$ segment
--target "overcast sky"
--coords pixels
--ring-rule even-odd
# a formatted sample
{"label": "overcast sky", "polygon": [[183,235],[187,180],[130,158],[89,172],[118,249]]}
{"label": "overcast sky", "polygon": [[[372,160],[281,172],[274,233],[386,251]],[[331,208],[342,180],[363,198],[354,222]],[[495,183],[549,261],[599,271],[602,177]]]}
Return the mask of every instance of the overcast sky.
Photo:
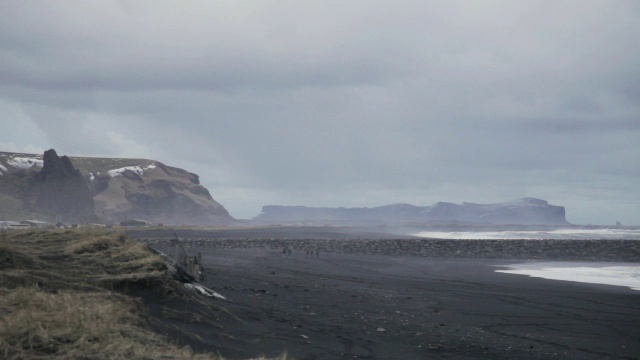
{"label": "overcast sky", "polygon": [[265,204],[358,207],[402,202],[429,206],[439,201],[493,203],[533,196],[567,208],[567,220],[577,224],[640,224],[640,1],[186,1],[45,1],[3,0],[0,4],[0,151],[40,152],[53,147],[60,155],[150,158],[200,174],[202,184],[237,218],[254,218]]}

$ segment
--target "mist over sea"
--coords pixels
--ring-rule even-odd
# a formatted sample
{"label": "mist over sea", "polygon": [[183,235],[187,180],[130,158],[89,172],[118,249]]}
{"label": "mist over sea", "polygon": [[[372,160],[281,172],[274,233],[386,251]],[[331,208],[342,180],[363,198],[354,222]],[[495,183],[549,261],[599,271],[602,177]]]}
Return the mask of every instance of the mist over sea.
{"label": "mist over sea", "polygon": [[578,240],[583,239],[587,240],[604,239],[640,240],[640,229],[614,229],[567,229],[545,230],[526,230],[504,231],[422,231],[411,235],[421,237],[439,239],[461,239],[470,240],[477,239],[481,240],[492,239],[546,239],[569,240]]}

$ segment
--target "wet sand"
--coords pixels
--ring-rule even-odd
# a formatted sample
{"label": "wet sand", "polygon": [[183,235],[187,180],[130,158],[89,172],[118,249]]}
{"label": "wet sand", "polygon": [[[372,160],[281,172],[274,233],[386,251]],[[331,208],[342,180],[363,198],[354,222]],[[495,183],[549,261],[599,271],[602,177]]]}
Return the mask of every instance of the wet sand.
{"label": "wet sand", "polygon": [[[205,284],[227,297],[229,301],[219,303],[237,317],[221,315],[222,329],[199,324],[173,323],[186,332],[177,337],[198,350],[214,351],[233,359],[261,355],[274,356],[286,351],[297,359],[638,359],[640,355],[640,292],[621,287],[547,280],[517,275],[495,273],[495,265],[506,264],[512,261],[440,259],[324,253],[317,257],[295,251],[291,257],[283,257],[281,251],[262,249],[209,249],[202,253],[207,275]],[[197,336],[188,337],[189,331]]]}

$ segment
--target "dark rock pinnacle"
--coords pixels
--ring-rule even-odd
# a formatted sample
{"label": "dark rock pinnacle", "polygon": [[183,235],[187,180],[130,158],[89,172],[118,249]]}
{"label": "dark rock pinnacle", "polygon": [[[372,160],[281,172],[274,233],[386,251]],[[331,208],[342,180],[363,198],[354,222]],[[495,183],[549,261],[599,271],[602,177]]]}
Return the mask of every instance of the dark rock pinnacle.
{"label": "dark rock pinnacle", "polygon": [[78,223],[89,222],[95,217],[93,197],[80,171],[75,169],[70,159],[66,156],[59,157],[54,149],[50,149],[44,153],[43,159],[44,161],[42,170],[34,176],[31,184],[35,198],[33,205],[35,211],[51,221],[62,221],[68,223]]}

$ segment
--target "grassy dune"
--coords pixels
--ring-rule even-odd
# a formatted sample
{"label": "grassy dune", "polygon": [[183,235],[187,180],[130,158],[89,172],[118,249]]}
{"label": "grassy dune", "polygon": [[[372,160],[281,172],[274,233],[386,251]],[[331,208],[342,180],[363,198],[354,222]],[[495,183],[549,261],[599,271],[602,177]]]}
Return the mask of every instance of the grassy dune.
{"label": "grassy dune", "polygon": [[84,231],[11,231],[2,233],[0,240],[0,359],[11,359],[222,359],[214,354],[196,354],[187,346],[179,347],[152,331],[142,302],[127,294],[143,291],[153,292],[153,296],[173,296],[190,297],[192,301],[206,302],[168,277],[163,259],[145,246],[130,240],[124,234]]}

